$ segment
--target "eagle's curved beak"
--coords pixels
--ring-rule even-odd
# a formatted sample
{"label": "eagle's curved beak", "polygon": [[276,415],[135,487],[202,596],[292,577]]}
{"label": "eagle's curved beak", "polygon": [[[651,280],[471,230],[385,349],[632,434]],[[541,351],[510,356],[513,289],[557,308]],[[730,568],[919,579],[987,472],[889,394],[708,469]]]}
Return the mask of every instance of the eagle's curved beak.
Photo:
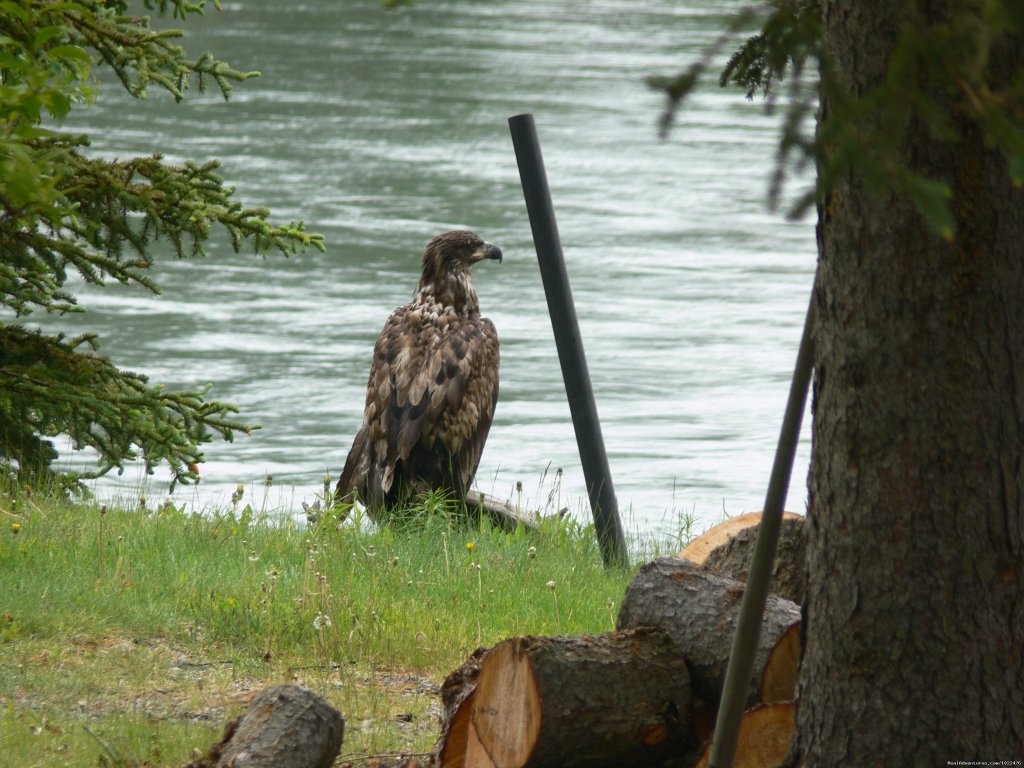
{"label": "eagle's curved beak", "polygon": [[501,264],[503,255],[501,249],[497,246],[488,242],[484,242],[483,246],[473,254],[474,262],[487,259],[496,260]]}

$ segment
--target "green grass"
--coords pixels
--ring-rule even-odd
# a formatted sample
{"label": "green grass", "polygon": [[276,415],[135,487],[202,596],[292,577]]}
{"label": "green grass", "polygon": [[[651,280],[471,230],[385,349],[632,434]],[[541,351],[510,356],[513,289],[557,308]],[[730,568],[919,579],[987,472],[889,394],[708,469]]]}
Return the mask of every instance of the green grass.
{"label": "green grass", "polygon": [[631,573],[604,570],[592,530],[571,521],[547,521],[540,532],[501,532],[484,523],[460,524],[447,514],[432,514],[393,528],[378,528],[356,518],[341,524],[329,515],[308,529],[285,517],[262,517],[248,509],[201,515],[174,507],[119,509],[56,501],[23,491],[0,493],[0,737],[7,766],[179,766],[218,738],[225,720],[240,713],[248,696],[268,684],[298,681],[328,698],[346,716],[345,754],[426,751],[437,737],[436,685],[476,647],[516,635],[595,633],[610,630]]}

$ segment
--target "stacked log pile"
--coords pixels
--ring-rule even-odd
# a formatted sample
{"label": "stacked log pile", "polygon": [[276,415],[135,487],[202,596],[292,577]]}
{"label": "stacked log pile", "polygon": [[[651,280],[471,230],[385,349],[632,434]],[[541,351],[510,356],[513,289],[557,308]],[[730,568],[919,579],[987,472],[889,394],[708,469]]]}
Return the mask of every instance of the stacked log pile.
{"label": "stacked log pile", "polygon": [[[728,520],[694,541],[676,557],[661,557],[644,566],[628,586],[614,633],[576,637],[516,637],[477,651],[444,682],[441,735],[429,764],[443,768],[522,768],[622,766],[684,768],[707,767],[713,730],[760,515],[756,513]],[[738,768],[769,768],[782,764],[788,752],[794,723],[797,669],[800,652],[800,600],[803,594],[803,517],[787,513],[773,577],[774,591],[767,604],[734,765]],[[256,698],[243,719],[194,767],[278,765],[311,768],[329,765],[340,748],[342,720],[291,685]],[[391,758],[370,764],[397,768],[426,765],[422,758]],[[256,753],[284,745],[267,763]]]}
{"label": "stacked log pile", "polygon": [[[515,768],[550,766],[705,766],[740,605],[749,561],[760,516],[735,518],[701,537],[677,557],[658,558],[641,569],[627,590],[615,632],[590,637],[514,638],[477,653],[445,682],[445,716],[437,753],[441,768]],[[800,606],[791,600],[773,593],[767,604],[735,765],[769,768],[785,759],[793,727],[799,643]],[[802,595],[802,561],[801,516],[787,514],[775,579],[792,596]],[[709,568],[709,562],[719,563],[730,575]]]}

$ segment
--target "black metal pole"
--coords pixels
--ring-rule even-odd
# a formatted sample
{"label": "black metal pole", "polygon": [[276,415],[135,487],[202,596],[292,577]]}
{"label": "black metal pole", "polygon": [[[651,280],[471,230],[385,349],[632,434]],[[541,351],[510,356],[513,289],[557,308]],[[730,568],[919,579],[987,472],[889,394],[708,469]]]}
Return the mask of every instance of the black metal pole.
{"label": "black metal pole", "polygon": [[709,768],[731,768],[734,761],[738,737],[769,588],[772,566],[779,538],[781,523],[813,367],[813,342],[814,302],[813,293],[807,313],[794,373],[767,493],[757,540],[743,596],[714,733]]}
{"label": "black metal pole", "polygon": [[605,565],[628,567],[628,556],[591,382],[569,282],[535,124],[532,114],[510,116],[509,123],[560,362],[596,530]]}

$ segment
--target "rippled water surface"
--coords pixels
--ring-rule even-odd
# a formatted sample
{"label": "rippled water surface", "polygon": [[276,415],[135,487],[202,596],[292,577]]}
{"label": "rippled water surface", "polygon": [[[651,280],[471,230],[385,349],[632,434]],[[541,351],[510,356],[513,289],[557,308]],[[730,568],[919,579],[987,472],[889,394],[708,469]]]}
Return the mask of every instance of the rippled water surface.
{"label": "rippled water surface", "polygon": [[[661,98],[643,85],[644,76],[678,71],[718,34],[731,2],[673,3],[425,0],[388,12],[376,0],[299,2],[236,2],[192,25],[187,45],[194,54],[209,48],[240,69],[259,69],[263,76],[240,85],[229,102],[196,92],[178,106],[154,89],[145,103],[134,103],[106,82],[96,105],[76,117],[74,127],[91,131],[95,151],[122,157],[159,150],[172,160],[221,158],[224,174],[247,204],[268,206],[277,220],[301,219],[326,237],[328,250],[285,258],[235,254],[218,238],[203,261],[160,260],[161,297],[116,287],[79,295],[108,352],[119,364],[172,386],[214,384],[211,396],[238,403],[244,417],[264,426],[251,437],[209,444],[199,491],[175,490],[180,500],[225,500],[240,481],[261,499],[267,474],[283,509],[313,498],[326,472],[337,476],[359,422],[372,345],[389,312],[412,296],[423,244],[438,231],[467,226],[504,248],[505,263],[478,266],[475,277],[482,308],[498,327],[502,345],[501,398],[476,482],[482,490],[507,497],[522,480],[524,499],[545,501],[557,466],[565,469],[559,498],[585,516],[583,479],[507,125],[509,115],[531,111],[536,117],[617,493],[630,526],[657,532],[680,512],[693,512],[707,525],[721,516],[761,508],[816,258],[811,223],[790,223],[764,209],[774,133],[760,106],[708,83],[687,105],[667,142],[656,137]],[[803,510],[807,452],[807,425],[788,507]],[[135,487],[140,480],[131,472],[100,487]]]}

